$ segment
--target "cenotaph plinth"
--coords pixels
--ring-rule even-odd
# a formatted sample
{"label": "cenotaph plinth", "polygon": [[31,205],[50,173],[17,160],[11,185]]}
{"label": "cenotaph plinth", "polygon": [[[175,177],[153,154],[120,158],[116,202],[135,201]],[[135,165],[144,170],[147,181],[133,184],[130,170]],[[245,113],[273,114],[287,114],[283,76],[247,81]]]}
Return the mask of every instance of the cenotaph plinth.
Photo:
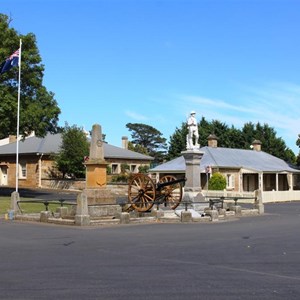
{"label": "cenotaph plinth", "polygon": [[88,210],[90,217],[113,216],[121,213],[121,206],[116,204],[116,198],[121,196],[113,192],[112,188],[107,187],[107,167],[108,163],[104,160],[104,143],[102,137],[102,130],[100,125],[94,124],[92,128],[92,133],[90,147],[90,154],[89,159],[85,162],[86,170],[86,187],[83,192],[87,198]]}
{"label": "cenotaph plinth", "polygon": [[201,175],[200,168],[201,160],[205,152],[200,151],[200,146],[198,142],[199,137],[197,121],[195,117],[196,112],[192,111],[187,121],[188,130],[186,147],[186,151],[181,152],[185,160],[186,168],[186,181],[184,189],[183,201],[189,202],[191,204],[191,208],[197,211],[203,211],[203,204],[197,204],[197,202],[203,202],[205,198],[202,193],[201,184]]}

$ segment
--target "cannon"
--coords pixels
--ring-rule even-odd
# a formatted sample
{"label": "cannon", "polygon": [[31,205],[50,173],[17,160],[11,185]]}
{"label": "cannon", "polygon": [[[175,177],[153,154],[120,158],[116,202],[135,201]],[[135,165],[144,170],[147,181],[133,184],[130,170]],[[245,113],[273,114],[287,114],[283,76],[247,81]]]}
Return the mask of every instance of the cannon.
{"label": "cannon", "polygon": [[139,173],[134,175],[129,182],[128,189],[128,201],[135,210],[139,212],[144,212],[148,211],[152,208],[154,204],[160,205],[161,204],[172,209],[176,209],[176,208],[180,203],[182,199],[183,193],[183,188],[186,178],[178,179],[174,176],[170,175],[163,176],[156,184],[149,176]]}

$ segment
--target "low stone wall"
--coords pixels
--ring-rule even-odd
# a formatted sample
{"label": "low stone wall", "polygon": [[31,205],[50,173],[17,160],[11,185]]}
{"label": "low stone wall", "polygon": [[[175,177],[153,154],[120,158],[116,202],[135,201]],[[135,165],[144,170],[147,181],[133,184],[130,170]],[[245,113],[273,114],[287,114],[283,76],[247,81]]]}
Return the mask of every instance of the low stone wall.
{"label": "low stone wall", "polygon": [[120,215],[122,212],[122,208],[118,205],[103,205],[99,206],[90,206],[89,205],[88,210],[90,217],[94,218],[97,217],[103,217],[112,216],[116,217]]}
{"label": "low stone wall", "polygon": [[[72,190],[84,190],[86,187],[86,183],[85,179],[75,179],[77,180],[69,179],[42,179],[42,187],[45,188],[59,189]],[[127,194],[128,190],[128,186],[125,182],[124,184],[118,183],[108,183],[106,187],[108,189],[113,191],[117,194],[123,195]]]}
{"label": "low stone wall", "polygon": [[79,179],[75,180],[71,179],[42,179],[42,187],[45,188],[61,189],[72,190],[82,190],[84,189],[86,184],[85,179]]}

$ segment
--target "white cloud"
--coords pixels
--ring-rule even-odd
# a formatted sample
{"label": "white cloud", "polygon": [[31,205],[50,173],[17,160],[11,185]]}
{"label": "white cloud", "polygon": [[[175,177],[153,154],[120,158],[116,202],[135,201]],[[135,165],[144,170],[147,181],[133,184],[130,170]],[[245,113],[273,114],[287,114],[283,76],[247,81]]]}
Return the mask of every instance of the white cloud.
{"label": "white cloud", "polygon": [[125,110],[125,114],[129,117],[135,120],[136,121],[144,121],[148,120],[148,117],[144,115],[139,114],[135,112],[127,110],[126,112]]}
{"label": "white cloud", "polygon": [[184,111],[195,110],[199,116],[203,116],[208,120],[218,120],[225,123],[230,126],[241,127],[248,122],[267,124],[275,129],[278,137],[282,137],[289,148],[293,149],[297,156],[299,149],[295,144],[300,130],[300,85],[296,85],[291,83],[277,83],[269,83],[254,87],[245,86],[239,91],[239,95],[232,100],[228,101],[204,97],[197,95],[178,95],[179,103]]}

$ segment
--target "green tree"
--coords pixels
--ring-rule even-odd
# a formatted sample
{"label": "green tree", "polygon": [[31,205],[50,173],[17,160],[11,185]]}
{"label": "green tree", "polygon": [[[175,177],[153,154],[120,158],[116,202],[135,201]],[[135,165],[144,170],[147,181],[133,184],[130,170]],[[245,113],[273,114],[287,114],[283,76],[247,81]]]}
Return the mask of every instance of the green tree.
{"label": "green tree", "polygon": [[[245,123],[242,129],[236,129],[233,125],[229,127],[224,123],[217,120],[213,120],[209,123],[203,116],[198,124],[199,136],[199,140],[202,147],[207,145],[207,137],[211,134],[215,134],[218,138],[218,143],[219,147],[235,148],[240,149],[249,149],[254,140],[260,140],[262,143],[262,149],[263,151],[282,159],[289,163],[296,164],[296,157],[292,150],[288,148],[282,138],[277,138],[275,129],[266,124],[262,125],[258,122],[257,124],[250,123]],[[170,136],[169,151],[166,157],[169,160],[180,156],[182,151],[186,149],[186,141],[187,127],[185,122],[182,123],[180,128],[176,128],[174,134]],[[300,165],[300,157],[298,160]],[[300,144],[300,143],[299,137],[298,142]]]}
{"label": "green tree", "polygon": [[168,153],[166,157],[167,160],[170,160],[175,158],[181,155],[181,152],[185,150],[186,148],[186,135],[188,134],[188,130],[186,125],[187,124],[183,122],[180,128],[176,127],[174,134],[170,136],[169,146]]}
{"label": "green tree", "polygon": [[[36,135],[42,137],[48,132],[56,133],[58,129],[58,118],[60,111],[53,93],[48,91],[42,84],[44,72],[44,66],[41,62],[41,58],[37,46],[35,35],[31,33],[25,35],[21,35],[14,29],[9,27],[11,20],[5,14],[0,14],[0,64],[10,55],[19,48],[19,42],[22,38],[21,86],[20,93],[20,110],[19,125],[20,135],[26,136],[34,130]],[[18,87],[18,68],[16,67],[0,75],[0,138],[4,138],[11,134],[16,136],[17,128],[17,109]]]}
{"label": "green tree", "polygon": [[133,143],[129,141],[128,144],[128,150],[129,150],[139,153],[146,155],[150,155],[149,154],[146,148],[143,146],[139,144],[133,144]]}
{"label": "green tree", "polygon": [[226,187],[226,180],[225,176],[218,172],[215,173],[214,172],[209,180],[208,185],[208,189],[211,190],[224,190]]}
{"label": "green tree", "polygon": [[75,125],[70,127],[67,123],[62,132],[62,143],[60,148],[60,152],[55,156],[55,164],[57,169],[62,173],[62,177],[68,176],[72,178],[83,178],[85,175],[85,167],[83,163],[85,156],[88,156],[89,152],[89,143],[83,128],[80,128]]}
{"label": "green tree", "polygon": [[277,137],[275,129],[271,127],[267,124],[262,125],[259,121],[256,125],[249,123],[245,124],[242,130],[245,149],[249,149],[250,146],[254,140],[260,140],[262,144],[262,149],[263,151],[282,159],[289,163],[296,164],[296,157],[292,150],[286,146],[285,142],[281,137]]}
{"label": "green tree", "polygon": [[[300,153],[299,151],[296,161],[297,166],[300,166]],[[298,138],[296,142],[296,144],[300,149],[300,134],[298,134]]]}
{"label": "green tree", "polygon": [[149,125],[138,123],[127,123],[126,126],[131,133],[132,139],[131,143],[135,145],[133,146],[139,145],[145,148],[151,157],[152,156],[154,159],[154,163],[159,163],[163,161],[165,157],[167,148],[166,139],[163,137],[161,132],[155,128]]}

